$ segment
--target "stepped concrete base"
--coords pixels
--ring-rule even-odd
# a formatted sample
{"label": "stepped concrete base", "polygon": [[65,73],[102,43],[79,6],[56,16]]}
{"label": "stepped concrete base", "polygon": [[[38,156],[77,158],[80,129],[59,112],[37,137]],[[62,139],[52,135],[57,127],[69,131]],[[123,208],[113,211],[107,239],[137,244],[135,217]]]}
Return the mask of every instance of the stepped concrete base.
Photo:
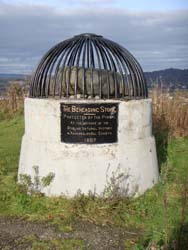
{"label": "stepped concrete base", "polygon": [[85,194],[91,192],[100,195],[110,195],[114,192],[118,192],[119,195],[140,195],[153,186],[158,180],[158,166],[157,162],[155,140],[152,134],[151,107],[151,99],[127,101],[114,101],[119,104],[118,127],[118,142],[109,144],[69,144],[61,142],[61,120],[60,103],[108,103],[113,101],[109,100],[77,100],[65,100],[35,99],[27,98],[25,101],[25,135],[23,135],[18,175],[23,174],[31,175],[34,178],[33,166],[38,166],[40,177],[46,176],[51,172],[55,174],[55,178],[50,185],[42,190],[47,196],[58,195],[66,195],[70,197],[75,195],[80,191]]}

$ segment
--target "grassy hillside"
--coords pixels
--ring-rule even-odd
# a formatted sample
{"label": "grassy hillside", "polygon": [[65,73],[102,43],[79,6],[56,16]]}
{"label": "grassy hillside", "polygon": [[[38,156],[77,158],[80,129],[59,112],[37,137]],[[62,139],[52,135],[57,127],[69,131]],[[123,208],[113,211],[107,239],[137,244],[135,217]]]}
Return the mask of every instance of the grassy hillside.
{"label": "grassy hillside", "polygon": [[0,165],[1,167],[0,171],[7,175],[12,174],[17,172],[18,162],[20,149],[21,137],[23,135],[24,127],[23,117],[22,116],[18,116],[10,120],[5,120],[0,122]]}
{"label": "grassy hillside", "polygon": [[[188,164],[188,139],[183,138],[175,139],[169,139],[167,144],[162,143],[161,134],[156,134],[159,155],[164,155],[160,158],[160,165],[161,171],[160,182],[153,189],[148,191],[141,197],[134,199],[120,199],[116,197],[108,199],[102,199],[91,196],[87,197],[81,194],[73,199],[66,199],[65,197],[53,198],[48,198],[38,194],[31,196],[27,195],[26,187],[16,184],[18,162],[21,139],[24,129],[23,120],[23,116],[19,115],[7,120],[0,121],[0,216],[20,216],[31,220],[44,221],[57,226],[61,230],[68,232],[73,231],[73,225],[77,222],[87,222],[101,226],[109,225],[126,231],[130,231],[130,237],[126,237],[124,241],[124,249],[130,250],[153,249],[161,249],[184,250],[188,250]],[[67,241],[62,243],[64,247],[56,249],[84,249],[84,242],[71,241]],[[46,246],[52,243],[52,250],[54,242],[39,242],[35,239],[29,239],[33,241],[33,245],[40,246],[32,249],[50,249]]]}

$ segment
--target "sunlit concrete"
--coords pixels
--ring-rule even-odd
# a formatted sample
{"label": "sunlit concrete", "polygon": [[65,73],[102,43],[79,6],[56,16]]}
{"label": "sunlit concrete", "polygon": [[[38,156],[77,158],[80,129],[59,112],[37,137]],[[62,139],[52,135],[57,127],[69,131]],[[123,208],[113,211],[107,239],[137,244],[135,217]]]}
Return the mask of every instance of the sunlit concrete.
{"label": "sunlit concrete", "polygon": [[[85,194],[92,192],[98,195],[109,195],[115,190],[120,195],[140,195],[153,186],[158,181],[158,166],[157,162],[155,140],[152,134],[151,103],[151,99],[125,101],[97,100],[68,100],[38,99],[26,98],[25,103],[25,133],[22,140],[22,143],[18,175],[23,174],[34,176],[33,166],[39,166],[39,173],[40,177],[47,176],[51,171],[56,175],[50,186],[41,190],[48,196],[64,194],[71,197],[77,194],[79,190]],[[101,103],[114,102],[119,103],[118,128],[118,142],[109,144],[67,144],[61,142],[61,126],[60,117],[61,119],[60,104],[61,102],[69,103],[74,102]]]}

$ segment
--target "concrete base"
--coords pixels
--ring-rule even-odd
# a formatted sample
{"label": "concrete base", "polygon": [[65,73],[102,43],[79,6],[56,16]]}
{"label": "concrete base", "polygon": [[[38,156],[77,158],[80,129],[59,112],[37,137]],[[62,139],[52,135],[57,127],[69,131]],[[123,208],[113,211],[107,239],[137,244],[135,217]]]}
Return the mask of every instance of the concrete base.
{"label": "concrete base", "polygon": [[109,144],[67,144],[61,142],[60,131],[60,120],[61,116],[60,109],[60,103],[85,103],[104,103],[113,102],[110,100],[65,100],[35,99],[27,98],[25,101],[25,134],[22,140],[22,144],[18,175],[23,174],[31,175],[34,178],[33,166],[39,166],[39,173],[40,177],[47,176],[51,171],[56,175],[50,186],[42,190],[48,196],[64,194],[71,197],[77,194],[79,190],[86,195],[90,192],[100,195],[110,195],[114,192],[118,192],[119,195],[138,195],[144,193],[147,189],[152,187],[158,180],[158,166],[157,162],[155,141],[152,135],[151,108],[151,99],[127,101],[113,101],[119,104],[118,129],[118,142]]}

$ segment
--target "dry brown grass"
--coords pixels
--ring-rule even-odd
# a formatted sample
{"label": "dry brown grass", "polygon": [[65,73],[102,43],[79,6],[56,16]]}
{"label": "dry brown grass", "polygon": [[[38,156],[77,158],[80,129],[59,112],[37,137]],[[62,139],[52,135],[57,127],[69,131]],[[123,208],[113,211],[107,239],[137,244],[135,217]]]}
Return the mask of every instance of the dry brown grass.
{"label": "dry brown grass", "polygon": [[153,123],[154,131],[157,132],[166,131],[168,134],[168,136],[179,137],[187,137],[188,135],[188,98],[185,94],[178,90],[177,89],[174,93],[170,94],[169,91],[163,90],[158,88],[152,91],[151,96],[153,100]]}
{"label": "dry brown grass", "polygon": [[20,112],[23,110],[23,107],[25,95],[25,91],[24,87],[17,83],[14,83],[8,87],[6,92],[2,99],[0,99],[0,119],[10,117],[12,117],[15,113]]}
{"label": "dry brown grass", "polygon": [[[157,88],[151,92],[151,97],[153,100],[153,125],[155,133],[162,132],[167,132],[168,136],[181,137],[188,136],[188,91],[183,93],[177,90],[172,94],[165,90],[165,91],[159,88]],[[16,83],[8,88],[4,99],[0,101],[0,110],[1,118],[2,114],[6,117],[10,117],[16,113],[23,110],[24,99],[26,95],[27,90],[22,86]]]}

